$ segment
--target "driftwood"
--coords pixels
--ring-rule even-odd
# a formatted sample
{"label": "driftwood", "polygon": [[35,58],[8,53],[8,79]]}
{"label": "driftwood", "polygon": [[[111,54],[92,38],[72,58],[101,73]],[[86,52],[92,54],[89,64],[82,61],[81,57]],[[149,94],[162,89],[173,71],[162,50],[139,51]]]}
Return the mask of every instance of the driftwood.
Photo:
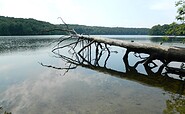
{"label": "driftwood", "polygon": [[[82,35],[77,34],[74,30],[69,30],[69,28],[66,24],[68,30],[61,30],[68,33],[68,36],[64,36],[60,38],[57,44],[52,51],[56,56],[56,57],[60,58],[65,61],[67,66],[64,68],[57,67],[49,65],[40,64],[44,66],[67,71],[65,73],[69,71],[70,69],[74,69],[80,66],[96,70],[100,70],[100,72],[105,72],[113,75],[119,77],[137,81],[144,83],[150,84],[151,81],[155,86],[174,89],[169,91],[178,91],[177,93],[181,94],[185,94],[185,82],[184,84],[185,76],[184,64],[185,60],[185,49],[178,47],[171,47],[145,43],[131,42],[126,41],[122,40],[111,39],[98,37],[93,37]],[[112,55],[119,52],[115,50],[111,50],[111,46],[122,48],[125,50],[120,61],[120,63],[124,64],[126,71],[117,71],[116,69],[108,68],[109,60]],[[134,56],[140,59],[133,66],[129,65],[129,55],[133,51]],[[169,66],[169,62],[170,63],[175,61],[181,63],[181,67],[174,68]],[[137,68],[140,64],[145,68],[146,74],[138,73]],[[173,79],[175,78],[168,76],[172,74],[176,74],[175,75],[179,76],[178,79]],[[171,87],[173,86],[172,81],[177,84],[182,86],[178,86]],[[154,60],[159,60],[162,64],[158,65]],[[164,87],[163,83],[169,83]],[[63,52],[67,50],[68,54]],[[155,68],[155,71],[152,70]],[[177,87],[176,89],[173,87]],[[145,56],[142,55],[145,54]],[[56,29],[59,30],[61,29]]]}
{"label": "driftwood", "polygon": [[[82,35],[77,34],[76,30],[70,29],[69,30],[69,26],[60,18],[65,25],[67,29],[55,29],[58,30],[65,31],[68,35],[69,36],[64,36],[60,38],[58,43],[54,48],[52,51],[55,55],[61,56],[61,54],[57,51],[68,47],[69,52],[72,56],[72,58],[67,58],[71,61],[84,63],[84,62],[90,65],[94,65],[99,66],[99,62],[105,52],[108,55],[104,58],[106,58],[104,62],[104,67],[106,67],[107,62],[112,52],[108,47],[115,46],[127,49],[125,55],[123,55],[123,59],[128,58],[128,54],[131,52],[138,53],[140,59],[143,59],[136,65],[141,64],[146,65],[153,64],[153,68],[157,67],[156,62],[155,64],[154,60],[159,60],[163,63],[162,66],[164,66],[166,70],[172,73],[177,73],[184,75],[185,73],[184,67],[185,57],[185,48],[164,46],[155,44],[144,43],[134,42],[130,42],[122,40],[104,38],[100,37],[93,37]],[[182,63],[183,67],[177,68],[170,67],[167,65],[171,62],[175,62],[173,61]],[[148,57],[142,58],[139,54],[144,53],[149,55]],[[67,40],[74,40],[73,42],[65,44],[61,44]],[[94,52],[95,58],[92,58],[92,48],[95,48],[95,54]],[[80,43],[81,46],[80,50],[76,50],[76,48]]]}
{"label": "driftwood", "polygon": [[99,37],[87,37],[79,35],[75,36],[78,37],[80,39],[82,39],[96,42],[101,43],[109,44],[110,45],[122,47],[134,52],[141,53],[145,53],[151,55],[153,59],[165,60],[166,62],[177,61],[181,62],[185,62],[185,48],[177,47],[173,47],[165,46],[154,44],[145,43],[133,42],[124,41],[124,40],[111,39]]}
{"label": "driftwood", "polygon": [[[92,37],[88,36],[80,35],[73,29],[70,29],[69,27],[64,21],[61,17],[59,17],[66,27],[66,29],[55,29],[53,30],[58,30],[63,31],[70,35],[67,39],[71,39],[69,38],[74,38],[78,39],[76,43],[74,41],[74,44],[76,44],[82,41],[92,42],[83,48],[89,47],[92,43],[98,43],[98,45],[102,47],[101,43],[106,44],[105,49],[107,45],[119,46],[120,47],[126,48],[129,52],[132,51],[138,53],[145,53],[150,55],[150,59],[154,60],[155,59],[161,60],[164,63],[168,63],[172,61],[174,61],[185,62],[185,48],[177,47],[161,46],[163,45],[150,44],[146,43],[130,42],[122,40],[111,39],[99,37]],[[61,39],[63,40],[59,41],[58,45],[65,40],[67,40],[65,39]],[[59,49],[60,48],[55,48],[53,51],[57,49]],[[82,48],[81,52],[83,50]],[[107,51],[109,51],[108,48]],[[71,45],[70,43],[69,45]],[[74,46],[73,48],[75,48]]]}

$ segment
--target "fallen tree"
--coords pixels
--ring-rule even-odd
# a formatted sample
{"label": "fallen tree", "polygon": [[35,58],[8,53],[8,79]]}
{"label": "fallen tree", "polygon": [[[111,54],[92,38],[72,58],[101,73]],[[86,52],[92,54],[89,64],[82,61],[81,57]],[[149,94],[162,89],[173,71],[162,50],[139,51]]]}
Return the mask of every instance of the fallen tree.
{"label": "fallen tree", "polygon": [[[110,74],[117,77],[132,80],[137,81],[141,83],[148,84],[152,86],[161,87],[169,91],[180,94],[185,94],[185,71],[184,67],[185,57],[185,49],[180,47],[172,47],[153,44],[145,43],[134,42],[134,41],[130,42],[122,40],[111,39],[99,37],[94,37],[77,34],[75,30],[70,30],[66,23],[66,29],[55,29],[60,30],[68,33],[68,36],[62,36],[59,40],[57,44],[52,51],[56,56],[56,57],[61,59],[66,62],[66,67],[58,67],[51,65],[40,64],[44,66],[60,70],[66,70],[65,75],[70,69],[74,69],[80,66],[91,69]],[[113,53],[120,53],[116,50],[112,50],[111,47],[118,47],[124,50],[124,51],[121,55],[122,60],[120,60],[120,64],[124,63],[125,71],[118,71],[107,66],[109,60]],[[132,66],[129,63],[129,55],[132,51],[135,57],[140,59]],[[179,67],[172,67],[168,64],[175,61],[178,62],[182,65]],[[146,73],[144,74],[138,72],[137,67],[142,64]],[[168,76],[172,74],[179,76],[175,78]],[[159,61],[163,64],[158,64],[155,60]],[[66,51],[68,53],[66,56]]]}
{"label": "fallen tree", "polygon": [[[63,30],[61,30],[66,32],[71,36],[67,37],[69,38],[63,39],[58,43],[58,45],[63,41],[67,39],[73,38],[78,39],[76,43],[76,44],[83,41],[94,43],[98,43],[99,46],[100,44],[102,48],[101,42],[102,43],[108,45],[118,46],[121,47],[125,48],[130,52],[132,51],[138,53],[145,53],[150,55],[150,59],[154,60],[155,59],[161,60],[164,63],[168,63],[172,61],[183,62],[185,62],[185,48],[179,47],[175,47],[165,46],[154,44],[134,42],[135,41],[131,42],[125,41],[123,40],[111,39],[99,37],[92,37],[88,36],[80,35],[75,32],[75,30],[69,30],[69,29],[66,23],[67,29]],[[86,48],[90,46],[90,44],[89,44],[86,46],[82,48]],[[58,47],[59,48],[55,48],[53,51],[58,49],[62,47]],[[57,30],[59,30],[58,28]]]}
{"label": "fallen tree", "polygon": [[[60,69],[65,69],[67,70],[76,68],[76,66],[80,64],[84,64],[92,66],[101,66],[100,63],[100,59],[102,64],[102,57],[104,60],[103,64],[104,63],[103,67],[107,67],[107,62],[109,59],[112,53],[116,53],[116,51],[114,51],[110,50],[111,46],[114,46],[126,49],[125,53],[122,56],[122,60],[123,60],[125,64],[129,64],[128,61],[128,56],[130,52],[134,52],[134,56],[140,58],[140,62],[139,60],[134,66],[127,67],[127,71],[134,69],[140,64],[144,65],[144,67],[147,67],[146,71],[149,75],[151,71],[149,70],[159,67],[158,72],[158,73],[162,74],[165,69],[165,75],[171,74],[175,74],[179,75],[181,79],[185,76],[184,64],[185,60],[185,48],[179,47],[172,47],[146,43],[141,43],[132,41],[130,42],[122,40],[104,38],[100,37],[93,37],[85,35],[81,35],[75,32],[77,31],[70,29],[69,29],[68,25],[64,22],[65,26],[66,24],[66,29],[57,29],[55,30],[60,30],[66,32],[68,35],[60,38],[57,44],[53,49],[52,52],[59,57],[66,61],[66,63],[69,63],[68,67],[64,68],[57,68]],[[170,65],[168,64],[175,61],[181,63],[181,66],[176,68],[168,66]],[[66,49],[66,47],[70,55],[70,57],[64,56],[64,54],[59,50],[65,49]],[[157,60],[161,61],[162,65],[159,65],[154,61]],[[149,55],[146,57],[142,57],[143,53]],[[64,41],[68,41],[71,40],[71,42],[66,42]],[[49,66],[55,68],[57,67]],[[72,65],[76,65],[75,67]]]}
{"label": "fallen tree", "polygon": [[128,49],[130,51],[136,52],[139,53],[145,53],[151,55],[153,59],[159,59],[163,61],[169,62],[174,61],[185,62],[185,48],[177,47],[173,47],[165,46],[154,44],[145,43],[131,42],[126,41],[122,40],[111,39],[99,37],[87,37],[76,34],[75,37],[81,39],[90,41],[94,41],[95,42],[107,44],[122,47]]}

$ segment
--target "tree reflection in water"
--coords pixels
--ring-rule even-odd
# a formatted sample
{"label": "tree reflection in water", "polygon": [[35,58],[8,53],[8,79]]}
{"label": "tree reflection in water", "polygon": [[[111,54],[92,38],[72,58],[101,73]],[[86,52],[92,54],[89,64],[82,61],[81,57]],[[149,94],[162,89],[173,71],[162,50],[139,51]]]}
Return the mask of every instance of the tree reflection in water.
{"label": "tree reflection in water", "polygon": [[[174,112],[185,113],[184,106],[185,108],[185,97],[184,99],[185,91],[185,72],[184,68],[178,68],[170,67],[169,62],[161,59],[153,54],[154,55],[150,55],[144,54],[138,51],[128,50],[130,49],[124,49],[123,53],[120,54],[123,55],[122,60],[116,60],[121,62],[120,63],[120,64],[124,64],[125,68],[125,71],[120,71],[116,69],[112,69],[111,67],[111,63],[109,61],[113,53],[118,53],[117,51],[113,50],[112,46],[102,43],[91,41],[80,39],[74,40],[71,42],[66,44],[66,43],[61,44],[66,40],[72,39],[72,37],[69,37],[62,39],[52,51],[55,55],[55,57],[59,58],[66,62],[66,67],[64,68],[57,67],[50,65],[45,65],[41,63],[41,65],[48,67],[51,67],[57,69],[65,69],[67,73],[70,69],[74,69],[78,67],[79,66],[84,67],[90,69],[97,70],[95,71],[106,73],[119,78],[127,79],[141,83],[146,84],[150,86],[157,87],[164,89],[166,91],[173,93],[171,97],[171,100],[167,100],[166,103],[166,108],[163,113],[172,113]],[[136,58],[139,58],[137,62],[133,65],[131,66],[129,63],[129,54],[131,54],[133,53]],[[146,73],[138,72],[137,66],[142,66],[144,69]],[[161,61],[159,62],[163,64],[159,64],[154,60],[156,60]],[[67,49],[68,54],[64,55],[66,51]],[[179,64],[184,64],[183,62],[179,62]]]}

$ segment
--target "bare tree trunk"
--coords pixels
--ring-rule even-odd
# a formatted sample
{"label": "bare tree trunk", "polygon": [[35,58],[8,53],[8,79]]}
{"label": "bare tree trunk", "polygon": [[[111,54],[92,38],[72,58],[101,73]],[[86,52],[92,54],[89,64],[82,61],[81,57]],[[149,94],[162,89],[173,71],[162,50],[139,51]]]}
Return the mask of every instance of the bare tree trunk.
{"label": "bare tree trunk", "polygon": [[99,37],[89,37],[79,36],[80,39],[88,40],[111,45],[122,47],[129,49],[131,51],[139,53],[144,53],[155,56],[154,57],[154,59],[156,59],[168,61],[174,61],[185,62],[185,48],[175,47],[163,46],[155,44],[144,43],[134,42],[130,42],[122,40],[112,39],[105,38]]}

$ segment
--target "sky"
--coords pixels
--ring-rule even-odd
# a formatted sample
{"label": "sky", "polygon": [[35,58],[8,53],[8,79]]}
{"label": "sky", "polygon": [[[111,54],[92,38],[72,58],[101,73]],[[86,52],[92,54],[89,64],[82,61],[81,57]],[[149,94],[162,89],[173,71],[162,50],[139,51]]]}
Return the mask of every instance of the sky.
{"label": "sky", "polygon": [[141,28],[143,27],[150,28],[155,25],[160,24],[169,24],[177,20],[175,18],[177,14],[177,9],[175,6],[175,2],[178,0],[0,0],[0,16],[16,17],[21,18],[33,18],[38,20],[45,21],[49,22],[53,24],[62,24],[62,21],[57,17],[61,17],[66,23],[71,24],[76,24],[92,26],[118,27],[132,27]]}

